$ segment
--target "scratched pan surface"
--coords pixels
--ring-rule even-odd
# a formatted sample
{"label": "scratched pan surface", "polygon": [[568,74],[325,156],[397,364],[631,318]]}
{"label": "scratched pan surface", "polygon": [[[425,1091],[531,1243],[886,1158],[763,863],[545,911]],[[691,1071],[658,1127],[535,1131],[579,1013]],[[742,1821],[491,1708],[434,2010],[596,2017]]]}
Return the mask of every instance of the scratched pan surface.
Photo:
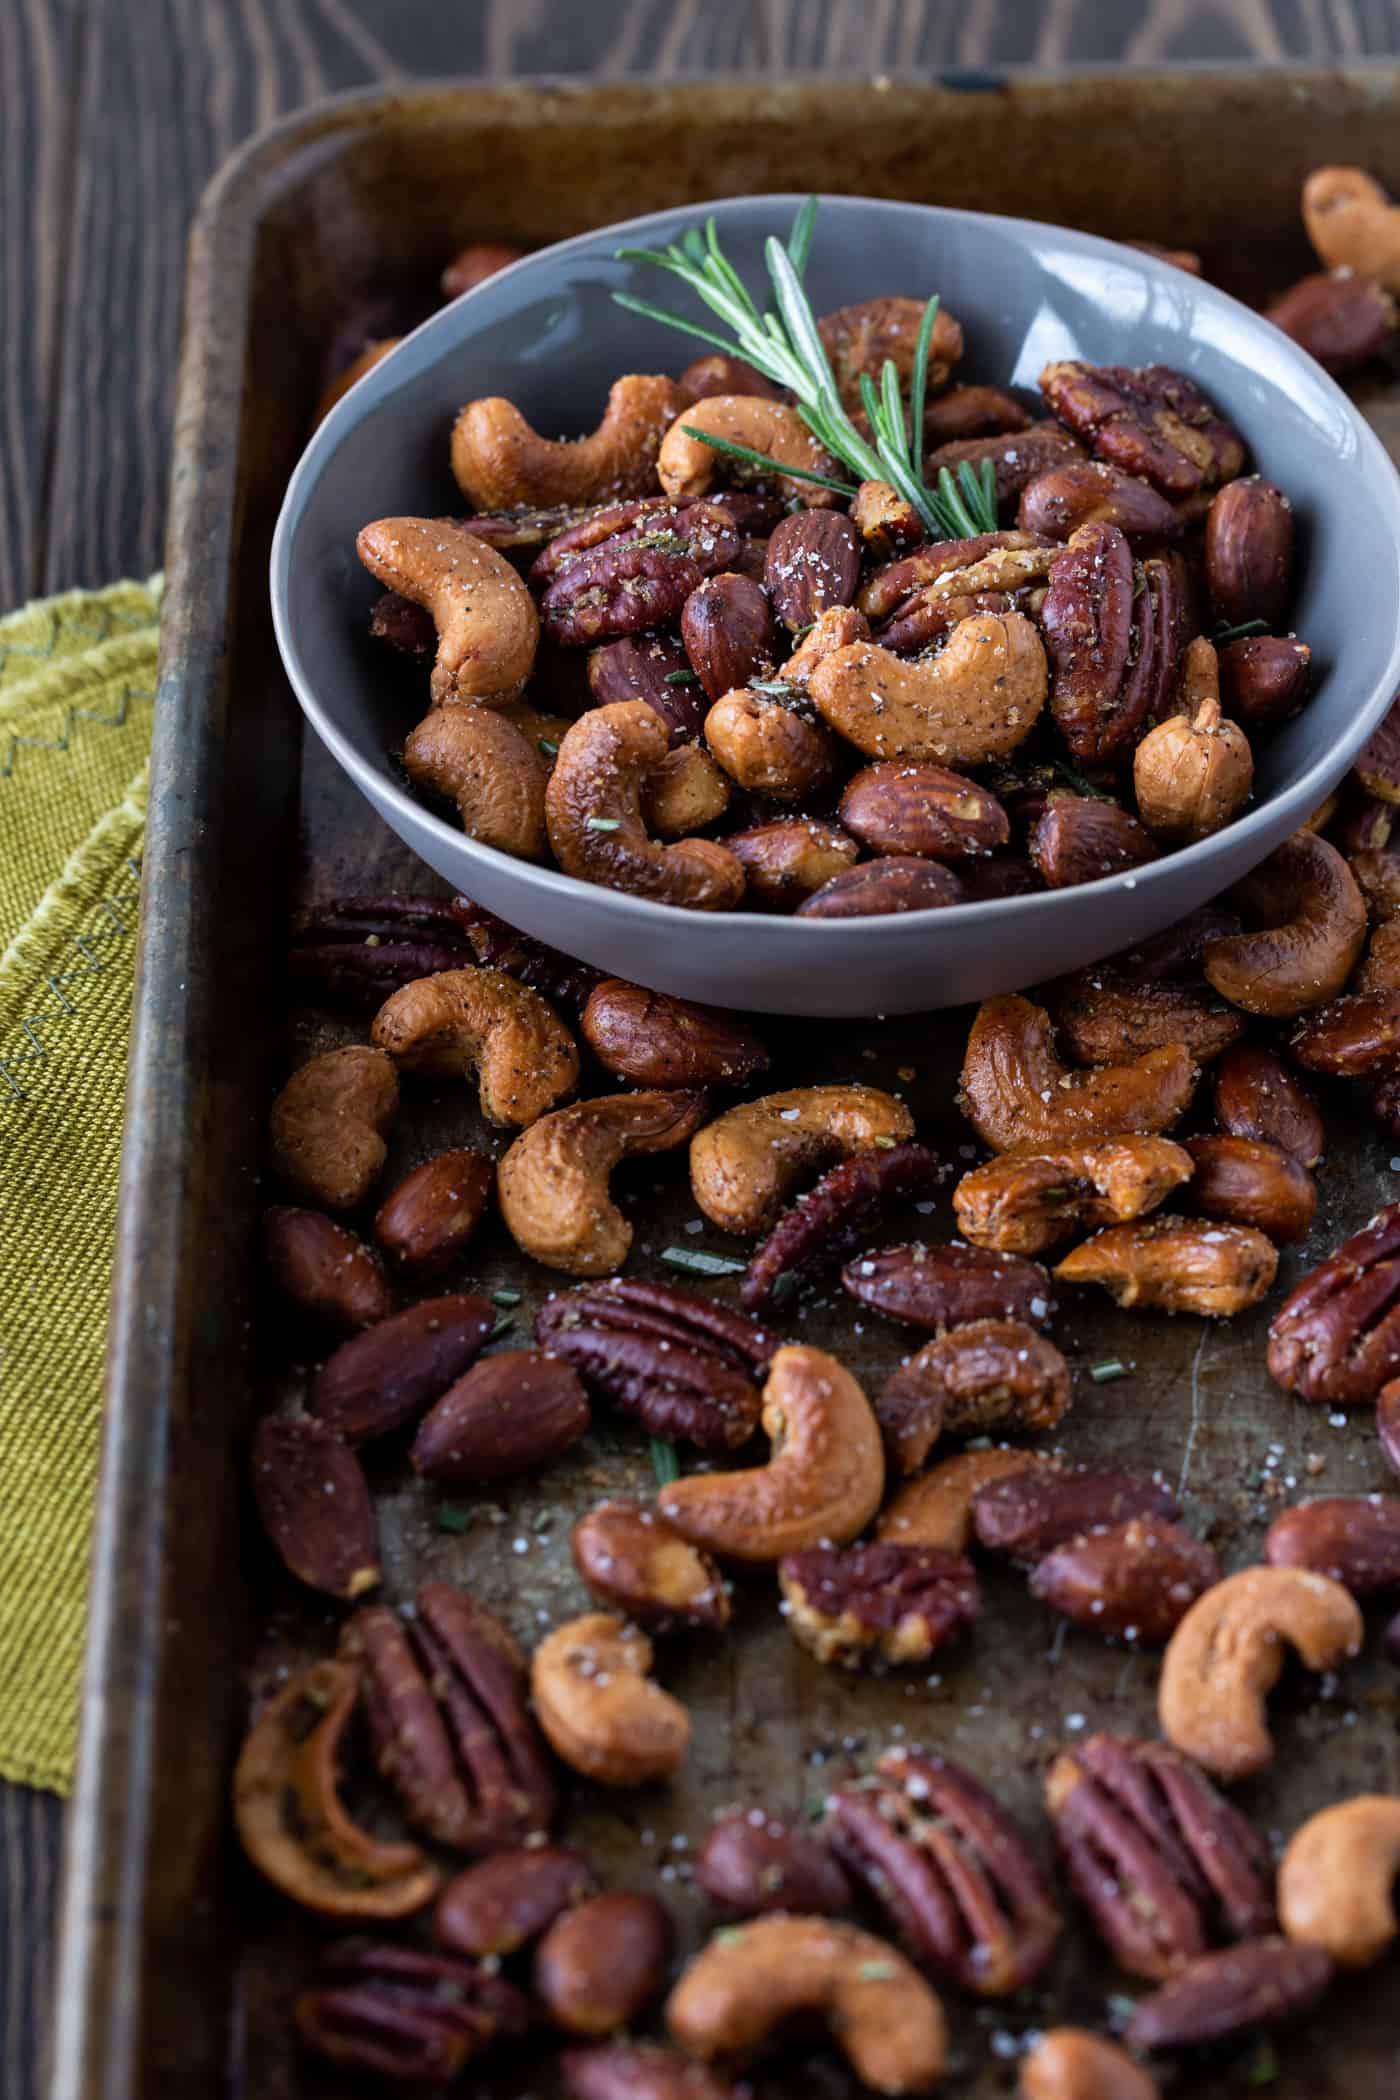
{"label": "scratched pan surface", "polygon": [[[1295,219],[1301,174],[1324,159],[1359,159],[1400,188],[1400,70],[1341,74],[1203,74],[1040,81],[955,93],[932,85],[807,84],[568,90],[432,89],[332,104],[275,132],[236,163],[208,202],[193,247],[159,730],[80,1790],[73,1815],[51,2100],[121,2100],[227,2091],[259,2100],[334,2100],[351,2089],[297,2057],[288,2003],[325,1933],[275,1900],[232,1853],[224,1813],[228,1766],[251,1699],[285,1667],[333,1648],[339,1618],[280,1577],[254,1532],[238,1487],[251,1415],[298,1383],[255,1292],[256,1163],[267,1099],[292,1062],[358,1033],[315,1008],[288,1008],[278,965],[292,911],[350,893],[432,886],[317,748],[304,749],[265,617],[266,544],[338,314],[367,289],[420,297],[446,254],[469,237],[545,241],[636,210],[743,188],[826,186],[1056,217],[1098,232],[1198,247],[1226,287],[1259,297],[1308,267]],[[659,1671],[696,1723],[692,1757],[675,1784],[621,1797],[573,1788],[566,1827],[612,1883],[657,1887],[690,1946],[703,1924],[686,1863],[714,1808],[734,1801],[802,1817],[835,1774],[896,1739],[933,1743],[986,1776],[1045,1846],[1038,1777],[1054,1744],[1093,1726],[1152,1731],[1155,1661],[1056,1627],[1014,1579],[988,1570],[977,1633],[926,1671],[877,1679],[821,1669],[791,1642],[766,1581],[744,1582],[729,1636],[665,1646]],[[1077,1458],[1163,1472],[1232,1566],[1252,1558],[1269,1517],[1296,1492],[1379,1489],[1386,1477],[1367,1421],[1337,1422],[1273,1389],[1263,1370],[1263,1313],[1225,1325],[1129,1317],[1084,1295],[1061,1305],[1054,1330],[1079,1375],[1060,1446]],[[401,1457],[371,1458],[392,1602],[430,1576],[466,1583],[526,1640],[586,1604],[567,1555],[571,1520],[605,1493],[648,1493],[651,1471],[639,1436],[601,1415],[584,1443],[545,1475],[476,1501],[465,1531],[446,1530]],[[1340,1794],[1400,1785],[1395,1671],[1368,1659],[1332,1685],[1288,1681],[1274,1701],[1279,1758],[1239,1799],[1273,1838]],[[1400,2062],[1393,1964],[1344,1985],[1275,2051],[1249,2049],[1175,2086],[1207,2100],[1268,2085],[1283,2100],[1379,2100],[1395,2091]],[[771,1023],[775,1084],[858,1078],[900,1091],[954,1170],[969,1136],[951,1105],[966,1015],[824,1029]],[[1037,1990],[1007,2005],[950,2004],[955,2041],[948,2090],[979,2099],[1013,2089],[1018,2037],[1054,2019],[1102,2025],[1130,1989],[1076,1928]],[[1387,1151],[1352,1098],[1336,1092],[1316,1230],[1282,1265],[1285,1283],[1397,1191]],[[679,1161],[654,1161],[626,1186],[638,1233],[629,1273],[677,1277],[656,1259],[671,1244],[737,1251],[698,1222]],[[803,1303],[787,1330],[835,1350],[873,1391],[911,1344],[899,1331],[832,1293]],[[451,1142],[499,1147],[462,1089],[409,1085],[390,1173]],[[522,1292],[511,1341],[523,1340],[550,1280],[487,1226],[453,1283]],[[770,2090],[849,2091],[835,2058],[822,2052],[783,2066]],[[527,2059],[516,2073],[471,2075],[478,2091],[548,2094],[548,2066]],[[932,1213],[891,1218],[890,1237],[948,1231],[947,1194]],[[1397,394],[1368,381],[1367,412],[1398,442]],[[1086,1367],[1121,1358],[1130,1375],[1096,1385]]]}

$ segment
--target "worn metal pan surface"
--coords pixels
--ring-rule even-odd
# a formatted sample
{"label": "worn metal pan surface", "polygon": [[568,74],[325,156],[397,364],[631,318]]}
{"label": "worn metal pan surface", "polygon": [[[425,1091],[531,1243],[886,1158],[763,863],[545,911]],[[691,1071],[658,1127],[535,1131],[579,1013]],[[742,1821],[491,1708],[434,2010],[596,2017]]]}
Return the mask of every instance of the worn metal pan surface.
{"label": "worn metal pan surface", "polygon": [[[288,1059],[344,1033],[311,1011],[289,1013],[279,966],[291,910],[338,894],[417,886],[421,873],[317,749],[307,748],[272,646],[264,584],[272,523],[307,426],[327,339],[347,305],[368,291],[422,298],[445,257],[466,239],[552,240],[645,209],[743,190],[833,188],[1053,218],[1100,233],[1197,247],[1227,289],[1258,298],[1308,266],[1296,215],[1300,178],[1322,160],[1357,160],[1400,189],[1400,68],[1337,72],[1191,73],[1017,80],[964,93],[927,83],[687,83],[671,87],[445,86],[344,98],[289,120],[245,149],[208,193],[192,242],[153,786],[80,1776],[71,1822],[50,2100],[175,2100],[225,2091],[277,2100],[339,2092],[295,2056],[286,2003],[318,1937],[272,1902],[232,1854],[225,1815],[227,1771],[252,1686],[334,1641],[330,1616],[280,1583],[244,1522],[239,1488],[248,1419],[290,1375],[257,1341],[253,1257],[262,1114]],[[799,1813],[836,1765],[903,1730],[972,1763],[1030,1820],[1048,1747],[1083,1724],[1150,1728],[1152,1662],[1053,1630],[1015,1582],[990,1580],[979,1633],[934,1681],[850,1680],[799,1654],[762,1591],[744,1592],[734,1639],[681,1650],[665,1668],[696,1719],[697,1752],[682,1783],[629,1803],[582,1796],[571,1826],[611,1879],[656,1884],[691,1936],[700,1917],[680,1868],[710,1809],[736,1799]],[[1121,1357],[1133,1375],[1101,1386],[1082,1376],[1070,1444],[1077,1455],[1164,1469],[1232,1562],[1250,1557],[1266,1519],[1303,1484],[1358,1490],[1383,1485],[1373,1435],[1289,1400],[1266,1380],[1258,1315],[1221,1328],[1143,1321],[1076,1303],[1058,1329],[1076,1365]],[[431,1573],[462,1578],[527,1635],[582,1603],[566,1555],[570,1515],[603,1488],[644,1487],[647,1463],[634,1437],[606,1426],[559,1468],[484,1505],[465,1532],[443,1531],[404,1466],[379,1473],[390,1597]],[[1326,1693],[1283,1697],[1278,1765],[1245,1798],[1271,1836],[1340,1793],[1398,1785],[1394,1674],[1375,1664]],[[1192,2080],[1203,2100],[1267,2080],[1284,2100],[1379,2100],[1396,2089],[1394,1998],[1374,1973],[1346,1986],[1279,2051]],[[856,1075],[899,1087],[953,1161],[965,1136],[950,1106],[962,1024],[949,1017],[774,1033],[777,1068],[789,1081]],[[956,2092],[979,2096],[1010,2090],[1013,2038],[1045,2017],[1103,2018],[1104,1966],[1078,1934],[1033,2002],[956,2013]],[[1388,1158],[1360,1114],[1338,1101],[1315,1233],[1285,1264],[1293,1274],[1393,1193]],[[804,1323],[875,1384],[903,1353],[900,1335],[831,1302]],[[663,1164],[637,1188],[638,1268],[694,1220],[681,1175]],[[520,1333],[545,1286],[498,1236],[473,1253],[472,1275],[521,1292]],[[454,1101],[419,1096],[399,1160],[472,1132]],[[1400,437],[1400,393],[1373,384],[1365,407],[1392,448]]]}

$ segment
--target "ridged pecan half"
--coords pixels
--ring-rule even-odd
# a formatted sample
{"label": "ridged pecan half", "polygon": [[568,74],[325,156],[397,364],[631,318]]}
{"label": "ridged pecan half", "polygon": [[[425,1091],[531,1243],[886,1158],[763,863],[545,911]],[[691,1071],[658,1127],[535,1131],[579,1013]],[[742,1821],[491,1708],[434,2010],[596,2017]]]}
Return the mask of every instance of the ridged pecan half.
{"label": "ridged pecan half", "polygon": [[1311,2008],[1331,1981],[1335,1966],[1326,1951],[1273,1936],[1198,1958],[1138,2005],[1124,2034],[1133,2049],[1181,2048],[1210,2043],[1232,2035],[1286,2022]]}
{"label": "ridged pecan half", "polygon": [[453,2078],[498,2036],[524,2033],[530,2008],[522,1993],[499,1976],[473,1962],[396,1945],[349,1941],[327,1952],[311,1984],[298,1995],[295,2007],[296,2026],[307,2049],[340,2068],[398,2082],[424,2082]]}
{"label": "ridged pecan half", "polygon": [[878,1543],[844,1548],[817,1547],[783,1556],[778,1570],[790,1632],[822,1662],[854,1668],[875,1661],[896,1666],[922,1663],[975,1621],[978,1608],[977,1576],[970,1562],[958,1554],[931,1547]]}
{"label": "ridged pecan half", "polygon": [[1046,1799],[1069,1880],[1115,1959],[1128,1972],[1159,1982],[1221,1940],[1250,1939],[1271,1929],[1274,1913],[1266,1854],[1252,1828],[1194,1764],[1164,1744],[1099,1733],[1057,1757],[1046,1779]]}
{"label": "ridged pecan half", "polygon": [[1055,415],[1090,446],[1096,457],[1146,480],[1169,497],[1182,498],[1232,478],[1244,464],[1244,443],[1190,379],[1164,365],[1095,367],[1081,360],[1049,364],[1040,376],[1041,390]]}
{"label": "ridged pecan half", "polygon": [[761,1405],[757,1381],[779,1342],[756,1322],[688,1291],[632,1279],[612,1279],[552,1297],[536,1316],[536,1336],[543,1346],[572,1364],[590,1393],[639,1420],[650,1435],[693,1443],[703,1450],[718,1452],[739,1448],[757,1429]]}
{"label": "ridged pecan half", "polygon": [[1136,568],[1126,535],[1114,524],[1098,523],[1079,527],[1052,563],[1040,618],[1052,670],[1050,708],[1072,754],[1079,763],[1099,763],[1131,746],[1164,699],[1177,638],[1166,600],[1171,572],[1160,562],[1151,563],[1153,578]]}
{"label": "ridged pecan half", "polygon": [[666,624],[678,617],[692,591],[707,577],[731,569],[741,551],[741,535],[725,510],[710,502],[670,505],[570,558],[552,577],[539,604],[543,632],[563,646],[584,646]]}
{"label": "ridged pecan half", "polygon": [[1389,1205],[1302,1280],[1286,1298],[1270,1325],[1267,1363],[1274,1380],[1308,1401],[1345,1404],[1372,1398],[1386,1382],[1400,1373],[1400,1204]]}
{"label": "ridged pecan half", "polygon": [[881,1759],[873,1775],[837,1789],[828,1802],[827,1834],[840,1859],[880,1904],[914,1960],[952,1976],[963,1987],[981,1996],[1007,1996],[1034,1979],[1052,1954],[1060,1921],[1046,1877],[1017,1826],[991,1795],[968,1773],[937,1755],[895,1750]]}
{"label": "ridged pecan half", "polygon": [[880,1223],[887,1206],[934,1194],[943,1175],[939,1156],[921,1144],[910,1142],[843,1161],[826,1173],[786,1211],[752,1257],[740,1289],[741,1303],[750,1314],[763,1314],[786,1301],[804,1277],[838,1263],[862,1244]]}
{"label": "ridged pecan half", "polygon": [[415,1615],[407,1624],[385,1606],[362,1610],[347,1624],[341,1652],[363,1663],[363,1695],[375,1763],[399,1795],[410,1822],[441,1842],[478,1854],[517,1844],[548,1828],[556,1807],[556,1789],[541,1740],[526,1703],[526,1663],[504,1626],[471,1597],[445,1583],[428,1583],[417,1592]]}

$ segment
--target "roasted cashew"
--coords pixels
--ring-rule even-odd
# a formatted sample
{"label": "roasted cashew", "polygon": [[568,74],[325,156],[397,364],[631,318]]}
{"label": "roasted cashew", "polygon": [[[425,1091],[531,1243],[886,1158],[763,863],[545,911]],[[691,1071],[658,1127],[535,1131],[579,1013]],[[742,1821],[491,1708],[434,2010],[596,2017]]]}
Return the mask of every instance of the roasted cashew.
{"label": "roasted cashew", "polygon": [[685,1759],[691,1728],[685,1707],[648,1678],[653,1650],[645,1633],[608,1613],[589,1613],[556,1628],[536,1649],[531,1664],[531,1696],[540,1727],[558,1756],[572,1768],[605,1785],[629,1787],[673,1775]]}
{"label": "roasted cashew", "polygon": [[723,695],[707,713],[704,728],[705,740],[726,774],[744,790],[786,801],[802,800],[826,783],[834,772],[836,747],[828,730],[782,703],[781,699],[742,688]]}
{"label": "roasted cashew", "polygon": [[386,1919],[405,1916],[423,1907],[436,1895],[441,1878],[415,1844],[380,1842],[350,1821],[337,1792],[337,1753],[358,1699],[360,1672],[352,1663],[323,1661],[297,1672],[258,1717],[240,1750],[233,1781],[234,1815],[242,1845],[255,1866],[281,1891],[308,1909],[337,1917]]}
{"label": "roasted cashew", "polygon": [[1328,166],[1316,169],[1306,178],[1302,193],[1302,212],[1307,235],[1326,269],[1343,269],[1374,280],[1391,293],[1400,293],[1400,211],[1383,187],[1359,167]]}
{"label": "roasted cashew", "polygon": [[489,512],[519,506],[586,505],[644,496],[654,491],[654,468],[662,441],[682,407],[685,396],[674,380],[660,375],[628,374],[613,382],[603,417],[594,432],[578,440],[557,442],[541,437],[512,402],[501,397],[484,397],[465,405],[455,421],[451,441],[451,465],[456,481],[475,509]]}
{"label": "roasted cashew", "polygon": [[507,559],[484,539],[451,520],[393,517],[365,524],[356,540],[360,561],[378,581],[429,611],[437,628],[438,646],[430,687],[435,703],[450,699],[502,700],[517,697],[532,671],[539,638],[538,615],[526,584]]}
{"label": "roasted cashew", "polygon": [[1133,1134],[1124,1137],[1060,1146],[1050,1150],[1017,1147],[963,1174],[953,1192],[954,1209],[961,1235],[971,1243],[1001,1251],[1035,1256],[1071,1236],[1076,1229],[1137,1219],[1155,1210],[1176,1187],[1192,1178],[1192,1157],[1183,1147],[1161,1136]]}
{"label": "roasted cashew", "polygon": [[392,1057],[398,1069],[478,1078],[482,1114],[493,1124],[530,1125],[571,1091],[578,1079],[579,1055],[572,1036],[542,995],[499,970],[488,968],[446,970],[405,984],[380,1008],[371,1027],[372,1042]]}
{"label": "roasted cashew", "polygon": [[1006,756],[1025,740],[1040,713],[1048,689],[1045,653],[1035,626],[1020,613],[982,614],[958,622],[941,653],[930,659],[903,659],[874,643],[850,645],[825,658],[812,672],[809,689],[814,704],[829,724],[867,756],[935,760],[954,769]]}
{"label": "roasted cashew", "polygon": [[907,1108],[890,1094],[868,1085],[846,1083],[790,1089],[740,1104],[714,1120],[692,1142],[690,1160],[692,1190],[699,1208],[716,1224],[734,1233],[757,1234],[770,1228],[800,1178],[862,1153],[883,1149],[912,1138],[915,1124]]}
{"label": "roasted cashew", "polygon": [[639,1091],[587,1100],[544,1116],[514,1141],[498,1168],[498,1201],[505,1223],[523,1252],[547,1266],[584,1277],[612,1273],[626,1259],[634,1229],[610,1199],[608,1184],[612,1171],[624,1157],[663,1152],[681,1145],[692,1135],[704,1113],[704,1096],[687,1092]]}
{"label": "roasted cashew", "polygon": [[1109,2039],[1085,2030],[1065,2027],[1043,2031],[1022,2061],[1018,2090],[1020,2100],[1160,2100],[1160,2090],[1153,2076],[1120,2046]]}
{"label": "roasted cashew", "polygon": [[770,1563],[815,1544],[843,1544],[861,1531],[879,1506],[885,1479],[883,1448],[875,1417],[861,1386],[834,1358],[815,1348],[791,1344],[778,1350],[769,1364],[761,1422],[774,1447],[768,1465],[739,1472],[689,1475],[663,1488],[656,1504],[662,1517],[693,1543],[723,1556],[750,1563]]}
{"label": "roasted cashew", "polygon": [[1331,1671],[1361,1650],[1364,1628],[1360,1610],[1346,1589],[1329,1578],[1304,1569],[1252,1566],[1224,1579],[1198,1598],[1178,1625],[1165,1651],[1158,1691],[1159,1724],[1168,1741],[1224,1780],[1247,1777],[1267,1767],[1273,1755],[1264,1701],[1283,1669],[1285,1643],[1291,1644],[1311,1671]]}
{"label": "roasted cashew", "polygon": [[437,708],[408,736],[403,753],[404,770],[416,788],[456,802],[465,835],[521,859],[541,859],[546,851],[545,800],[548,768],[535,740],[525,735],[505,711],[463,701]]}
{"label": "roasted cashew", "polygon": [[699,744],[686,742],[667,752],[646,781],[641,799],[646,828],[664,840],[673,840],[689,836],[716,822],[724,813],[730,801],[730,784],[708,752]]}
{"label": "roasted cashew", "polygon": [[1223,937],[1205,948],[1202,966],[1207,980],[1222,996],[1248,1013],[1286,1019],[1339,995],[1361,951],[1368,925],[1365,902],[1345,858],[1329,843],[1305,828],[1284,841],[1231,895],[1264,922],[1264,930]]}
{"label": "roasted cashew", "polygon": [[746,880],[736,856],[712,841],[687,838],[662,846],[648,837],[641,812],[646,786],[670,748],[667,729],[650,704],[639,699],[594,709],[581,716],[563,739],[545,795],[545,811],[550,843],[561,867],[572,876],[671,904],[697,909],[728,910],[738,906]]}
{"label": "roasted cashew", "polygon": [[399,1092],[396,1069],[382,1051],[360,1045],[321,1054],[298,1069],[275,1098],[270,1115],[270,1141],[273,1164],[278,1174],[312,1202],[331,1211],[350,1211],[365,1199],[388,1154],[383,1135],[398,1112]]}
{"label": "roasted cashew", "polygon": [[1015,994],[983,1002],[972,1024],[961,1075],[960,1105],[980,1137],[995,1151],[1051,1149],[1067,1145],[1089,1144],[1133,1132],[1159,1132],[1170,1126],[1188,1106],[1200,1072],[1184,1045],[1175,1044],[1152,1050],[1130,1063],[1073,1072],[1060,1064],[1054,1053],[1053,1027],[1046,1011]]}
{"label": "roasted cashew", "polygon": [[939,1462],[900,1489],[881,1513],[874,1536],[878,1543],[937,1548],[965,1554],[972,1539],[972,1501],[978,1490],[988,1482],[1045,1462],[1034,1451],[1002,1446],[963,1452]]}
{"label": "roasted cashew", "polygon": [[1400,1870],[1400,1797],[1372,1794],[1352,1796],[1313,1815],[1292,1837],[1279,1864],[1278,1903],[1280,1921],[1289,1939],[1322,1947],[1342,1967],[1360,1967],[1374,1963],[1400,1932],[1391,1892]]}
{"label": "roasted cashew", "polygon": [[684,2050],[706,2063],[740,2061],[765,2049],[794,2018],[820,2016],[860,2080],[876,2092],[893,2095],[922,2094],[941,2077],[947,2053],[947,2031],[941,2003],[920,1974],[888,1943],[853,1926],[821,1916],[768,1915],[718,1932],[687,1966],[666,2003],[666,2021],[671,2034]]}
{"label": "roasted cashew", "polygon": [[[795,408],[781,402],[752,395],[718,395],[697,401],[680,413],[663,439],[656,461],[656,474],[663,490],[672,497],[693,498],[705,495],[731,468],[738,468],[735,479],[761,478],[762,470],[750,469],[689,434],[687,426],[746,446],[786,465],[839,480],[839,466],[819,443]],[[843,501],[839,494],[810,481],[781,476],[777,488],[786,499],[813,508],[830,508]]]}

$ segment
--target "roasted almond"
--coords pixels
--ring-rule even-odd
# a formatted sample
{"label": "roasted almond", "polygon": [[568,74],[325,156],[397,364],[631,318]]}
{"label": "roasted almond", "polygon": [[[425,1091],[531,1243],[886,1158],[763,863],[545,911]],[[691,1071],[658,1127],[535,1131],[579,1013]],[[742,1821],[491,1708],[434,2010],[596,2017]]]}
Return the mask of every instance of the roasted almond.
{"label": "roasted almond", "polygon": [[642,1087],[662,1089],[741,1085],[769,1068],[767,1049],[749,1025],[733,1014],[654,992],[613,977],[595,987],[581,1018],[581,1032],[598,1061],[612,1074]]}
{"label": "roasted almond", "polygon": [[1275,1145],[1241,1137],[1207,1135],[1182,1141],[1196,1168],[1187,1193],[1191,1207],[1206,1217],[1258,1229],[1279,1245],[1305,1237],[1316,1209],[1317,1191],[1311,1176],[1293,1157]]}
{"label": "roasted almond", "polygon": [[494,1162],[485,1154],[468,1149],[453,1149],[434,1156],[411,1171],[393,1190],[376,1215],[374,1227],[376,1240],[403,1268],[424,1276],[438,1273],[450,1266],[476,1230],[490,1200],[495,1180]]}
{"label": "roasted almond", "polygon": [[597,1883],[586,1857],[568,1847],[544,1844],[501,1850],[467,1868],[447,1885],[438,1901],[433,1920],[435,1937],[451,1950],[480,1959],[511,1955],[540,1935],[564,1911],[593,1893]]}
{"label": "roasted almond", "polygon": [[747,903],[769,911],[791,911],[822,886],[857,860],[860,850],[856,841],[837,825],[815,818],[791,817],[756,825],[726,837],[723,842],[745,868]]}
{"label": "roasted almond", "polygon": [[1390,294],[1368,277],[1346,268],[1308,275],[1289,288],[1265,309],[1265,316],[1334,374],[1346,374],[1371,361],[1386,347],[1396,328],[1396,304]]}
{"label": "roasted almond", "polygon": [[371,1249],[346,1227],[317,1210],[291,1206],[275,1206],[264,1216],[264,1252],[269,1270],[282,1292],[303,1312],[327,1326],[352,1331],[371,1326],[388,1315],[392,1302],[381,1264]]}
{"label": "roasted almond", "polygon": [[1307,1170],[1316,1166],[1322,1157],[1326,1134],[1321,1116],[1303,1081],[1271,1050],[1259,1044],[1245,1043],[1229,1048],[1216,1064],[1212,1077],[1213,1103],[1217,1123],[1228,1135],[1277,1146]]}
{"label": "roasted almond", "polygon": [[861,544],[859,533],[849,517],[833,510],[801,510],[778,522],[769,538],[765,566],[766,587],[780,618],[793,633],[812,625],[824,610],[852,604],[861,568]]}
{"label": "roasted almond", "polygon": [[410,1456],[417,1472],[442,1484],[459,1485],[506,1477],[551,1461],[579,1439],[589,1427],[590,1411],[581,1383],[572,1367],[558,1358],[532,1350],[508,1350],[477,1363],[441,1396],[418,1428]]}
{"label": "roasted almond", "polygon": [[860,770],[847,785],[838,812],[845,829],[874,852],[884,855],[911,855],[941,860],[988,853],[1007,842],[1010,828],[1005,810],[993,794],[960,774],[928,762],[879,761]]}
{"label": "roasted almond", "polygon": [[772,669],[780,651],[779,635],[767,593],[760,584],[745,575],[730,572],[707,578],[689,595],[681,614],[681,631],[687,657],[707,697],[713,702],[728,692],[746,687],[752,678]]}
{"label": "roasted almond", "polygon": [[1053,1300],[1048,1275],[1040,1264],[1015,1255],[956,1244],[929,1244],[914,1242],[866,1254],[848,1263],[841,1274],[846,1289],[861,1302],[907,1324],[939,1333],[975,1320],[1020,1320],[1039,1326],[1047,1321]]}
{"label": "roasted almond", "polygon": [[1165,1642],[1196,1597],[1220,1579],[1222,1570],[1215,1552],[1163,1517],[1137,1517],[1115,1526],[1093,1531],[1059,1545],[1038,1562],[1029,1580],[1031,1593],[1076,1624],[1102,1635],[1156,1646]]}
{"label": "roasted almond", "polygon": [[367,1485],[356,1454],[330,1429],[308,1416],[264,1416],[255,1430],[252,1455],[252,1482],[255,1500],[266,1532],[289,1571],[309,1587],[348,1602],[377,1585],[380,1575],[377,1529]]}
{"label": "roasted almond", "polygon": [[1207,517],[1204,548],[1206,580],[1211,607],[1216,619],[1232,625],[1261,620],[1273,628],[1281,623],[1287,609],[1292,579],[1294,524],[1292,506],[1281,488],[1259,476],[1246,476],[1230,481],[1214,495]]}
{"label": "roasted almond", "polygon": [[476,1356],[495,1324],[495,1310],[487,1299],[466,1293],[425,1300],[343,1344],[322,1366],[311,1386],[310,1411],[351,1444],[388,1434],[415,1419],[461,1375]]}
{"label": "roasted almond", "polygon": [[1250,731],[1275,726],[1299,712],[1306,697],[1310,680],[1311,648],[1292,636],[1243,636],[1222,646],[1217,653],[1221,700],[1224,713]]}
{"label": "roasted almond", "polygon": [[1151,836],[1135,817],[1111,802],[1093,797],[1055,794],[1030,832],[1029,855],[1045,881],[1052,888],[1081,885],[1146,864],[1157,857],[1158,849]]}
{"label": "roasted almond", "polygon": [[800,905],[795,916],[832,919],[892,914],[933,909],[960,902],[964,894],[957,876],[943,864],[909,856],[890,856],[852,867],[826,882]]}

